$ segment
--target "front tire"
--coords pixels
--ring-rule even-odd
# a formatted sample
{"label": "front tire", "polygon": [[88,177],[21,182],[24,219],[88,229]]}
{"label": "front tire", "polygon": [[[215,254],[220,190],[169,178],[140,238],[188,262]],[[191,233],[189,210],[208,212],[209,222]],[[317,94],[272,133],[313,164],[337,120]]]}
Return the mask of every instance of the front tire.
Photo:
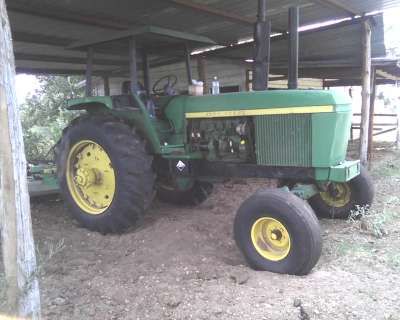
{"label": "front tire", "polygon": [[309,205],[301,199],[288,192],[273,189],[258,192],[245,201],[238,210],[234,223],[234,238],[248,263],[253,269],[269,271],[277,273],[300,275],[308,274],[318,261],[321,253],[322,241],[318,220]]}
{"label": "front tire", "polygon": [[119,233],[139,222],[152,197],[154,181],[154,175],[151,168],[152,158],[146,153],[144,141],[126,124],[112,117],[104,116],[81,116],[73,121],[63,132],[63,136],[57,148],[57,170],[61,193],[73,217],[85,228],[103,233]]}
{"label": "front tire", "polygon": [[309,202],[312,207],[320,218],[340,219],[347,219],[353,210],[357,210],[357,206],[362,207],[371,205],[373,201],[375,193],[373,182],[367,171],[363,167],[359,175],[347,183],[332,183],[328,186],[328,190],[324,192],[321,192],[310,199]]}

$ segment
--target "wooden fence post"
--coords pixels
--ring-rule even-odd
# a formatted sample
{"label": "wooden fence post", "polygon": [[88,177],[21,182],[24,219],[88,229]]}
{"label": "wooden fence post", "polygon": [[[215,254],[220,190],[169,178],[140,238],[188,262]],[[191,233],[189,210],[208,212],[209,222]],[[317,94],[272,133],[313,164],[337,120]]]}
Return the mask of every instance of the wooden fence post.
{"label": "wooden fence post", "polygon": [[374,125],[374,121],[375,105],[377,85],[376,84],[376,71],[375,67],[371,67],[371,90],[370,103],[369,118],[368,139],[368,160],[371,161],[373,157],[373,153]]}
{"label": "wooden fence post", "polygon": [[371,78],[371,26],[369,20],[365,20],[362,25],[363,26],[362,37],[362,51],[363,59],[362,68],[362,100],[361,115],[360,138],[360,158],[362,165],[367,166],[368,162],[368,146],[369,120],[370,112],[369,114],[370,104]]}
{"label": "wooden fence post", "polygon": [[16,101],[15,82],[15,66],[10,26],[4,0],[0,0],[0,228],[4,267],[7,286],[7,293],[8,305],[12,314],[27,319],[40,319],[40,299],[37,273],[35,249],[33,239],[27,183],[26,163],[19,112]]}
{"label": "wooden fence post", "polygon": [[400,112],[398,109],[397,114],[397,125],[396,142],[396,149],[400,150]]}

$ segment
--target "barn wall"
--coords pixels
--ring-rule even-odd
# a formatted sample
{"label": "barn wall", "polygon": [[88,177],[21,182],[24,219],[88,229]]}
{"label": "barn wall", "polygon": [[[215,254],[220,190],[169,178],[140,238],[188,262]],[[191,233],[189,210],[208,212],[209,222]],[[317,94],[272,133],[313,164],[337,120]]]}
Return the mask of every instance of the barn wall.
{"label": "barn wall", "polygon": [[[246,71],[251,68],[251,64],[233,62],[228,60],[216,59],[208,59],[206,62],[206,70],[207,78],[206,82],[209,88],[214,76],[217,76],[220,82],[220,87],[229,86],[239,86],[241,92],[246,90]],[[173,74],[178,77],[178,82],[176,88],[181,91],[187,90],[187,77],[184,62],[150,69],[150,82],[152,87],[156,80],[166,75]],[[299,79],[299,88],[303,89],[318,88],[322,88],[322,81],[315,79]],[[110,78],[110,91],[111,95],[121,94],[122,83],[129,78]],[[98,78],[94,80],[95,95],[103,95],[104,93],[102,80]],[[270,81],[270,87],[286,89],[287,87],[287,80]],[[199,76],[197,64],[197,57],[192,60],[192,74],[194,79],[199,79]],[[139,76],[141,80],[143,75],[140,72]]]}
{"label": "barn wall", "polygon": [[[235,64],[221,60],[207,60],[207,82],[210,87],[213,76],[217,76],[221,86],[231,86],[235,85],[239,86],[241,90],[245,90],[246,76],[246,65]],[[187,90],[187,77],[184,62],[150,69],[150,82],[153,87],[154,82],[158,79],[169,74],[175,74],[178,78],[178,83],[176,88],[180,90]],[[128,79],[126,78],[110,78],[110,91],[111,95],[119,94],[121,93],[122,83]],[[104,93],[102,80],[98,78],[94,80],[95,95],[101,95]],[[192,59],[192,73],[194,79],[199,79],[197,67],[197,59]],[[142,78],[141,73],[139,78]]]}

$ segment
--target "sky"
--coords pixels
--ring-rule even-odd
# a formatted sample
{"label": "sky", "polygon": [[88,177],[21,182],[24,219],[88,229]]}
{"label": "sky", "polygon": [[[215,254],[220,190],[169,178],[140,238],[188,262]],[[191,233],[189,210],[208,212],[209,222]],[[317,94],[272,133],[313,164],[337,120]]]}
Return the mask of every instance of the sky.
{"label": "sky", "polygon": [[[396,48],[397,52],[400,53],[400,37],[398,36],[400,33],[400,22],[398,21],[400,16],[400,8],[398,9],[393,9],[389,10],[384,13],[385,33],[385,42],[387,50],[391,49]],[[33,94],[35,90],[39,88],[39,84],[35,76],[23,74],[18,74],[16,80],[16,87],[18,103],[23,103],[25,99],[28,95]]]}

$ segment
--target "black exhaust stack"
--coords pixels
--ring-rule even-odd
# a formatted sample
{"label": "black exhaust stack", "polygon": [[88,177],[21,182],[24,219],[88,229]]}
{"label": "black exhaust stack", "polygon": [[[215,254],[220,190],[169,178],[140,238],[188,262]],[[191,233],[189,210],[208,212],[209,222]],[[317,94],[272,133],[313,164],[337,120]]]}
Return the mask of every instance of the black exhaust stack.
{"label": "black exhaust stack", "polygon": [[258,0],[258,10],[257,21],[255,25],[254,35],[254,39],[255,45],[254,44],[253,81],[253,90],[258,91],[269,89],[268,88],[269,68],[270,64],[270,44],[271,24],[269,20],[267,21],[266,11],[267,7],[267,0]]}

